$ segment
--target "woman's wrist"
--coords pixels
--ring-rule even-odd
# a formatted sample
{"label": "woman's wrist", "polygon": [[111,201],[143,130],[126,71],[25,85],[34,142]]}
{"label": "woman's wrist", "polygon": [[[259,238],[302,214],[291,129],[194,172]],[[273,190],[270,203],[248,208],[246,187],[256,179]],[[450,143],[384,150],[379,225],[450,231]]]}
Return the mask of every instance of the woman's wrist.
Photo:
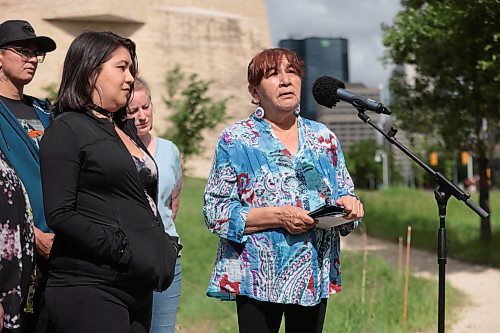
{"label": "woman's wrist", "polygon": [[283,208],[284,207],[273,207],[274,209],[274,215],[275,227],[278,228],[285,228],[286,225],[287,217]]}
{"label": "woman's wrist", "polygon": [[250,213],[247,218],[246,225],[246,232],[253,232],[261,230],[277,228],[283,228],[285,219],[282,207],[272,207],[254,208],[250,208]]}

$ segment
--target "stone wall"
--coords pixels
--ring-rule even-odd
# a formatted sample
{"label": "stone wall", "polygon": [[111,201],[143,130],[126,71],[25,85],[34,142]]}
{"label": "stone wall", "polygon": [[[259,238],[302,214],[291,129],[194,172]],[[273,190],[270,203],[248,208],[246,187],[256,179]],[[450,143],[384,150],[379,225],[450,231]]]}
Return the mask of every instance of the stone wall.
{"label": "stone wall", "polygon": [[52,83],[59,83],[65,54],[73,38],[84,30],[109,30],[136,41],[140,73],[151,85],[155,110],[155,132],[160,135],[168,129],[167,117],[170,111],[164,106],[163,97],[166,93],[165,74],[178,63],[185,73],[198,73],[201,78],[215,81],[210,90],[210,95],[216,99],[232,96],[228,104],[228,120],[213,130],[204,134],[205,153],[191,159],[186,166],[191,176],[206,177],[209,171],[217,138],[220,132],[226,125],[250,114],[253,108],[247,91],[246,68],[250,59],[260,50],[271,46],[265,1],[233,0],[204,1],[200,0],[148,0],[144,1],[108,0],[65,1],[61,0],[0,0],[0,22],[10,19],[25,19],[32,24],[37,34],[53,37],[58,46],[57,50],[48,54],[44,63],[40,64],[34,80],[26,89],[26,93],[41,97],[47,96],[42,88]]}

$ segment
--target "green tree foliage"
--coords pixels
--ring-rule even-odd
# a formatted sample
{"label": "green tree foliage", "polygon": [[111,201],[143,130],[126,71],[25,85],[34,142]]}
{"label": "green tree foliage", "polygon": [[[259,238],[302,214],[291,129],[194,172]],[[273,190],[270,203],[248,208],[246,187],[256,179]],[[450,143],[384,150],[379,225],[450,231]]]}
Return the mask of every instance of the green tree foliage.
{"label": "green tree foliage", "polygon": [[[402,0],[403,9],[397,16],[392,26],[384,26],[384,43],[388,50],[386,59],[398,64],[410,64],[415,66],[416,74],[413,82],[407,82],[400,72],[396,72],[391,83],[394,98],[392,107],[405,130],[420,133],[431,133],[443,149],[450,151],[461,149],[472,150],[478,163],[480,179],[480,206],[489,212],[489,188],[487,173],[495,142],[500,129],[499,89],[500,77],[500,29],[499,20],[500,4],[498,0]],[[488,242],[491,237],[490,219],[481,220],[481,239]]]}
{"label": "green tree foliage", "polygon": [[[363,140],[354,144],[349,148],[344,150],[347,166],[350,174],[353,179],[356,188],[371,189],[376,189],[383,181],[383,166],[381,161],[376,162],[375,157],[378,151],[383,151],[382,147],[377,145],[374,140]],[[392,184],[402,183],[403,179],[395,162],[392,154],[388,154],[389,183]]]}
{"label": "green tree foliage", "polygon": [[382,166],[380,162],[375,162],[374,157],[378,148],[376,144],[373,140],[363,140],[354,144],[348,149],[346,149],[344,153],[346,156],[346,161],[350,175],[353,179],[356,188],[373,189],[382,181]]}
{"label": "green tree foliage", "polygon": [[169,118],[172,124],[164,134],[163,136],[173,141],[178,147],[181,154],[181,158],[183,162],[191,155],[200,153],[203,149],[203,130],[213,128],[225,118],[226,110],[226,104],[230,97],[217,101],[207,96],[209,88],[213,81],[207,81],[199,79],[197,74],[192,74],[186,79],[185,75],[181,70],[178,64],[173,69],[168,72],[166,78],[167,92],[167,96],[164,100],[168,108],[174,111]]}
{"label": "green tree foliage", "polygon": [[46,99],[47,98],[52,104],[56,100],[58,91],[58,88],[56,83],[52,83],[48,85],[41,88],[47,95]]}

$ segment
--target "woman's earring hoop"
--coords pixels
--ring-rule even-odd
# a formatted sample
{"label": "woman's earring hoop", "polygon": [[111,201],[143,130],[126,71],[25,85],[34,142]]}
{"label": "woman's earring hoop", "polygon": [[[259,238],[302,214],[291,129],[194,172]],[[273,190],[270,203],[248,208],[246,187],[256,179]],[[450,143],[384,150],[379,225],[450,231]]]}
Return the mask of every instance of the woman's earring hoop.
{"label": "woman's earring hoop", "polygon": [[255,109],[254,113],[255,117],[260,118],[258,119],[262,119],[264,117],[265,113],[264,109],[260,106],[259,106]]}
{"label": "woman's earring hoop", "polygon": [[95,89],[97,90],[99,97],[99,106],[103,107],[102,106],[102,101],[103,91],[101,87],[99,85],[95,84]]}
{"label": "woman's earring hoop", "polygon": [[99,95],[102,96],[103,92],[102,88],[98,85],[97,84],[95,85],[96,89],[97,90]]}

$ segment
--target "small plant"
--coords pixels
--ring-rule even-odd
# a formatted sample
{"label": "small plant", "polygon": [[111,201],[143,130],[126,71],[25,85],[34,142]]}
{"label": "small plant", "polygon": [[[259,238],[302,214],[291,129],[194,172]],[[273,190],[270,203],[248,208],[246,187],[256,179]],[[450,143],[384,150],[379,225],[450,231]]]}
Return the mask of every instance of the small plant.
{"label": "small plant", "polygon": [[166,78],[167,92],[167,96],[164,101],[168,108],[174,111],[169,119],[173,125],[162,135],[175,143],[179,149],[181,155],[181,159],[184,165],[188,157],[203,151],[203,130],[208,129],[212,129],[224,119],[226,114],[226,104],[230,97],[215,101],[207,95],[210,85],[214,82],[199,79],[197,74],[192,74],[185,80],[186,75],[182,72],[178,64],[173,69],[168,72]]}
{"label": "small plant", "polygon": [[56,83],[50,83],[50,84],[43,87],[42,88],[43,91],[47,94],[46,98],[52,103],[56,100],[58,91],[58,88]]}

